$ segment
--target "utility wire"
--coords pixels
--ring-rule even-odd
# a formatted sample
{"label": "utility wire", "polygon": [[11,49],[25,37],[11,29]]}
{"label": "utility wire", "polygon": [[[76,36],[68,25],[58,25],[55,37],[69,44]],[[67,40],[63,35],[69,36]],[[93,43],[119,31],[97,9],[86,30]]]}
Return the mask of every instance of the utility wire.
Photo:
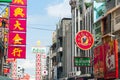
{"label": "utility wire", "polygon": [[40,30],[51,31],[55,31],[55,30],[42,28],[32,27],[26,27],[28,28]]}

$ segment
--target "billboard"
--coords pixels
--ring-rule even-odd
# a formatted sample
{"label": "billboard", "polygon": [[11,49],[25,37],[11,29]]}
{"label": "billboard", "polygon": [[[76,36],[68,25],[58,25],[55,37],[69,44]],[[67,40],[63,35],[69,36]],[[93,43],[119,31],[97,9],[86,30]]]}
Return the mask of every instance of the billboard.
{"label": "billboard", "polygon": [[103,48],[104,50],[103,45],[101,45],[94,48],[94,67],[93,65],[94,69],[94,76],[97,78],[104,78],[104,53]]}

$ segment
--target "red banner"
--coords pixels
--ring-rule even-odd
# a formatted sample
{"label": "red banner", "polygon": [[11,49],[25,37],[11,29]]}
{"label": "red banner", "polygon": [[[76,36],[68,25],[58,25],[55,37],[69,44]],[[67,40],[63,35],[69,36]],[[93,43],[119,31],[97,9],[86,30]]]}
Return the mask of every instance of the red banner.
{"label": "red banner", "polygon": [[8,58],[26,58],[26,46],[8,46],[9,50],[8,48]]}
{"label": "red banner", "polygon": [[104,51],[105,55],[103,56],[105,56],[104,58],[105,62],[104,60],[105,64],[105,78],[108,79],[114,78],[118,78],[118,45],[117,40],[116,40],[109,42],[105,44],[104,45]]}
{"label": "red banner", "polygon": [[10,36],[9,39],[9,45],[26,45],[26,33],[16,33],[10,32],[9,35]]}
{"label": "red banner", "polygon": [[26,32],[26,20],[14,19],[10,19],[10,23],[9,30],[12,31],[19,31]]}
{"label": "red banner", "polygon": [[11,6],[12,5],[19,5],[26,6],[27,4],[27,0],[12,0]]}
{"label": "red banner", "polygon": [[26,11],[26,7],[16,6],[10,6],[10,18],[26,18],[26,13],[27,15]]}
{"label": "red banner", "polygon": [[104,53],[103,48],[104,50],[103,45],[101,45],[95,48],[94,49],[94,76],[97,78],[104,78]]}

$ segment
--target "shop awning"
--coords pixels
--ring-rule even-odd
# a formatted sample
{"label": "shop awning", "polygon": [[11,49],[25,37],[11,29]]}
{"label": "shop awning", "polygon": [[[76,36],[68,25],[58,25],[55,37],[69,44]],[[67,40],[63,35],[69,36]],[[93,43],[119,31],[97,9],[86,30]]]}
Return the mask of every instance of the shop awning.
{"label": "shop awning", "polygon": [[0,76],[0,80],[13,80],[9,78],[4,76]]}

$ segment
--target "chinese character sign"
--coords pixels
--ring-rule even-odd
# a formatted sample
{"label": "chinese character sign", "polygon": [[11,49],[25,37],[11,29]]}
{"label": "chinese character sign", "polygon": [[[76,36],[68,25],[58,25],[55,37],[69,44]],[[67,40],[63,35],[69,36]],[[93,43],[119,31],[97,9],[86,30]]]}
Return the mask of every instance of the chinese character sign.
{"label": "chinese character sign", "polygon": [[13,19],[10,19],[10,24],[9,29],[12,31],[21,31],[26,32],[26,20]]}
{"label": "chinese character sign", "polygon": [[15,45],[25,45],[26,43],[26,34],[24,33],[14,33],[10,32],[9,35],[10,36],[9,39],[9,45],[12,45],[10,44]]}
{"label": "chinese character sign", "polygon": [[26,18],[26,7],[23,7],[19,6],[21,7],[14,6],[10,6],[10,18]]}
{"label": "chinese character sign", "polygon": [[27,4],[27,0],[12,0],[12,3],[10,3],[10,18],[9,25],[10,23],[9,30],[9,38],[8,42],[9,41],[8,56],[10,58],[25,58],[26,56],[25,57],[26,53],[26,24],[27,20],[26,22],[27,12],[27,6],[26,8]]}
{"label": "chinese character sign", "polygon": [[20,5],[24,6],[27,5],[27,0],[12,0],[11,6],[12,4],[15,5]]}
{"label": "chinese character sign", "polygon": [[8,48],[8,58],[25,58],[26,56],[25,52],[26,54],[26,47],[24,46],[8,46],[9,50]]}

